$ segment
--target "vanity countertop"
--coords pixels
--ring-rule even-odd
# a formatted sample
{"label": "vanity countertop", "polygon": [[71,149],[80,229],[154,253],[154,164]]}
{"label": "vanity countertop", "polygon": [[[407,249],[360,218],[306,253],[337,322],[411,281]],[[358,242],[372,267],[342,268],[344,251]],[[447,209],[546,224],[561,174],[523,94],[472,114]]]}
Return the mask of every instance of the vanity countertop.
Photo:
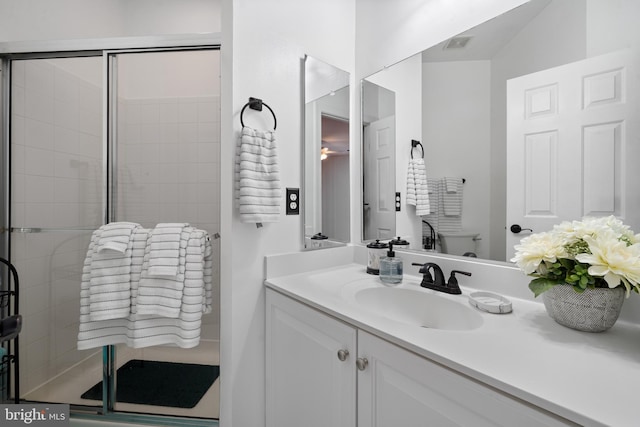
{"label": "vanity countertop", "polygon": [[[267,279],[266,285],[270,288],[459,372],[581,425],[626,426],[640,426],[640,415],[636,406],[640,388],[640,327],[620,320],[610,330],[603,333],[591,333],[575,331],[555,323],[547,314],[542,303],[510,297],[514,310],[508,314],[494,314],[478,311],[484,320],[481,326],[471,330],[445,330],[420,328],[393,321],[359,305],[353,297],[353,289],[367,287],[384,287],[377,277],[366,274],[362,265],[353,263],[314,271]],[[421,276],[405,275],[401,287],[433,292],[419,287]],[[475,290],[462,287],[463,295],[436,294],[469,305],[467,295]]]}

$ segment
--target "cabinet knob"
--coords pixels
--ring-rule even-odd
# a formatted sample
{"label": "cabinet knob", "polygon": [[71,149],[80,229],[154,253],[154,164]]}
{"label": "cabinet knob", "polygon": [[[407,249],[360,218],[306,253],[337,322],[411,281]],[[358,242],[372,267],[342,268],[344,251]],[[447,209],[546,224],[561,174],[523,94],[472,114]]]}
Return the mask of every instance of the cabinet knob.
{"label": "cabinet knob", "polygon": [[349,351],[345,349],[341,349],[337,351],[337,356],[340,361],[345,361],[347,358],[349,354]]}
{"label": "cabinet knob", "polygon": [[356,363],[358,370],[363,371],[365,370],[368,365],[368,361],[367,358],[357,358]]}

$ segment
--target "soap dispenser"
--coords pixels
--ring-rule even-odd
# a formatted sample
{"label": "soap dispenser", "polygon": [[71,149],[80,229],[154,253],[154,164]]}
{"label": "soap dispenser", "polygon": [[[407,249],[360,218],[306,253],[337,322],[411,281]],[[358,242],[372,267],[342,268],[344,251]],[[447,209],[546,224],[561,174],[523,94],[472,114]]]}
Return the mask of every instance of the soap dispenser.
{"label": "soap dispenser", "polygon": [[401,258],[395,256],[395,252],[393,250],[393,244],[390,242],[387,256],[380,259],[379,264],[380,269],[379,274],[380,279],[384,284],[394,286],[402,282],[403,270],[403,263]]}

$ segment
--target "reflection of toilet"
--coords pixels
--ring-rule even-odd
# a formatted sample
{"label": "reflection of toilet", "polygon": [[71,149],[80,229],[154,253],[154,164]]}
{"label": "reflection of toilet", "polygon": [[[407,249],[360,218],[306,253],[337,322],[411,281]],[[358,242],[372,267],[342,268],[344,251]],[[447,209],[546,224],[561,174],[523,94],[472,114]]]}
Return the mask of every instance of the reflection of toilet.
{"label": "reflection of toilet", "polygon": [[457,255],[475,256],[476,248],[476,240],[478,240],[479,233],[460,231],[462,232],[438,232],[442,253]]}

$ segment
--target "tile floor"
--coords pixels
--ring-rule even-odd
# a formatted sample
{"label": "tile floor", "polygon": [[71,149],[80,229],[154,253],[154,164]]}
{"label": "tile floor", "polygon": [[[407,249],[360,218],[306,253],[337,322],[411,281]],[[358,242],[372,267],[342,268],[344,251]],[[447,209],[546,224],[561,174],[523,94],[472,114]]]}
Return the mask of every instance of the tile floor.
{"label": "tile floor", "polygon": [[[81,399],[80,395],[96,383],[102,379],[102,355],[100,351],[92,357],[86,360],[34,390],[23,396],[26,400],[57,403],[64,403],[101,406],[101,401],[96,401]],[[132,349],[122,346],[117,348],[117,366],[119,367],[132,359],[138,359],[219,365],[219,341],[203,341],[198,347],[191,349],[184,349],[172,347],[152,347],[141,349]],[[117,403],[116,410],[121,411],[160,415],[166,415],[215,419],[219,418],[219,377],[199,402],[194,408],[173,408],[135,404]]]}

